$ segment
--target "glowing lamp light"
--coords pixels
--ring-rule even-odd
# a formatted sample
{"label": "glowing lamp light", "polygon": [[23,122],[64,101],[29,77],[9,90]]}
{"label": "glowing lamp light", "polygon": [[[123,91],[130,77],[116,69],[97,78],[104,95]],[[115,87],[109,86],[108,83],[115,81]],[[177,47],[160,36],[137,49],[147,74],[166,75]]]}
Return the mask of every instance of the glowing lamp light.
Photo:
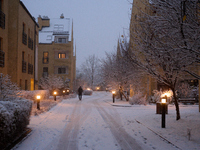
{"label": "glowing lamp light", "polygon": [[69,90],[66,91],[69,92]]}
{"label": "glowing lamp light", "polygon": [[164,98],[162,98],[161,101],[161,103],[166,103],[166,99]]}
{"label": "glowing lamp light", "polygon": [[92,90],[89,88],[87,88],[87,90]]}
{"label": "glowing lamp light", "polygon": [[99,90],[101,88],[98,87],[95,89]]}
{"label": "glowing lamp light", "polygon": [[39,100],[41,97],[42,96],[38,95],[35,97]]}
{"label": "glowing lamp light", "polygon": [[160,96],[162,97],[166,97],[164,96],[171,97],[173,95],[172,92],[173,91],[167,91],[169,92],[165,92],[165,93]]}
{"label": "glowing lamp light", "polygon": [[65,90],[63,90],[63,93],[65,93]]}
{"label": "glowing lamp light", "polygon": [[55,91],[54,94],[55,95],[58,93]]}
{"label": "glowing lamp light", "polygon": [[112,91],[112,94],[115,94],[116,92],[117,91]]}

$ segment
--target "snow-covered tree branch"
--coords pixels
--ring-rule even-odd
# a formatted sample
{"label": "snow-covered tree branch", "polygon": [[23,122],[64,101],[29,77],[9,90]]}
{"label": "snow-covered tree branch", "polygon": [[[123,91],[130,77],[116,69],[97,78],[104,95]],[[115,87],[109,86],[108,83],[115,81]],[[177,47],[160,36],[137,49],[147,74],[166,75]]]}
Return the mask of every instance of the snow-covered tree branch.
{"label": "snow-covered tree branch", "polygon": [[55,75],[49,75],[49,76],[44,78],[44,77],[41,78],[39,82],[39,86],[41,86],[41,88],[45,90],[49,90],[52,91],[50,90],[60,89],[64,87],[64,83],[65,83],[63,79],[62,78]]}
{"label": "snow-covered tree branch", "polygon": [[179,110],[178,101],[175,92],[176,85],[179,79],[183,80],[186,75],[185,71],[186,72],[197,77],[197,62],[199,62],[199,52],[200,42],[199,37],[200,37],[199,14],[199,4],[197,0],[190,1],[190,0],[182,1],[184,0],[170,0],[166,1],[160,0],[152,0],[150,4],[144,3],[147,9],[145,12],[140,10],[136,5],[132,7],[138,8],[139,13],[131,23],[130,44],[130,48],[125,50],[128,56],[131,63],[136,64],[145,71],[152,76],[158,81],[165,84],[167,86],[173,91],[174,97],[177,113],[177,120],[180,119],[180,114]]}
{"label": "snow-covered tree branch", "polygon": [[0,76],[0,100],[7,100],[8,97],[15,96],[19,94],[19,89],[17,85],[17,84],[11,82],[10,77],[7,75],[5,75],[1,73]]}

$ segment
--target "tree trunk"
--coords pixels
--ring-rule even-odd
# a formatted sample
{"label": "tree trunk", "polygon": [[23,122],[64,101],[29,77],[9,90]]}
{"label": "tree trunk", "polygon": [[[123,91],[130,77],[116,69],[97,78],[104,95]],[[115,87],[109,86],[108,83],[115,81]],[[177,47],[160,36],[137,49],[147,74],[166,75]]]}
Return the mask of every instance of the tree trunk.
{"label": "tree trunk", "polygon": [[176,120],[179,120],[180,118],[180,113],[178,101],[175,91],[175,89],[173,87],[172,89],[174,100],[175,105],[176,109]]}

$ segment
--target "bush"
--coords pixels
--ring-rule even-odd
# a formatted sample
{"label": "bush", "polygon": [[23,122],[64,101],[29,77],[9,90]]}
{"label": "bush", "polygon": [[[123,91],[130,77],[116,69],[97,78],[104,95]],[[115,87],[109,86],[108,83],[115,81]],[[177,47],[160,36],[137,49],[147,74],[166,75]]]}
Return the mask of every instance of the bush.
{"label": "bush", "polygon": [[0,101],[0,142],[0,147],[5,147],[6,145],[7,144],[11,142],[24,131],[29,123],[29,120],[32,106],[32,102],[28,100],[22,99],[21,100],[7,101]]}
{"label": "bush", "polygon": [[19,89],[16,83],[12,83],[9,76],[7,75],[3,75],[5,74],[0,73],[0,100],[4,100],[5,101],[9,100],[14,97],[16,97],[19,93],[19,91],[18,93]]}
{"label": "bush", "polygon": [[26,99],[35,100],[37,95],[40,95],[41,97],[41,99],[49,99],[50,94],[49,91],[50,90],[35,90],[33,91],[21,91],[20,95],[21,95],[22,98]]}
{"label": "bush", "polygon": [[133,104],[146,105],[147,104],[146,97],[147,96],[143,96],[143,94],[139,92],[137,94],[133,95],[134,96],[129,99],[129,102],[132,106]]}

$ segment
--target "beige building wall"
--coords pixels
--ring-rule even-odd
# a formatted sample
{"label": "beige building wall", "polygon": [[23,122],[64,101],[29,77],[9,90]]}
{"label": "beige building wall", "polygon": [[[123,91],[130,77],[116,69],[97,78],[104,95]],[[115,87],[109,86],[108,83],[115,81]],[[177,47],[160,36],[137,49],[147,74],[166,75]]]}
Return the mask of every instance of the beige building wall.
{"label": "beige building wall", "polygon": [[1,1],[0,15],[4,17],[2,19],[1,17],[0,24],[0,73],[7,74],[8,62],[8,54],[7,56],[8,50],[8,0],[1,0],[0,3]]}
{"label": "beige building wall", "polygon": [[[59,43],[55,42],[55,38],[51,43],[39,43],[38,50],[38,79],[39,79],[48,75],[53,75],[51,74],[58,75],[56,76],[63,78],[66,82],[66,79],[69,79],[69,86],[70,90],[73,90],[73,83],[75,79],[76,69],[76,56],[74,53],[73,31],[73,25],[72,23],[71,39],[72,40],[65,43]],[[38,23],[40,23],[40,28],[41,30],[43,26],[45,27],[49,27],[50,25],[51,19],[42,19],[40,16],[38,19]],[[59,74],[58,72],[58,68],[64,68],[62,67],[66,68],[66,73]],[[66,58],[58,58],[58,54],[60,53],[64,53],[66,54]],[[44,62],[44,58],[46,54],[44,53],[48,53],[48,59],[47,59]],[[46,68],[48,72],[45,73],[44,71]],[[47,60],[49,61],[45,62]]]}
{"label": "beige building wall", "polygon": [[6,25],[6,29],[4,37],[5,37],[5,40],[3,40],[3,44],[6,50],[5,57],[6,59],[5,64],[4,73],[9,75],[11,77],[11,81],[18,84],[19,88],[20,86],[22,90],[34,90],[34,72],[35,64],[34,66],[35,60],[35,49],[37,44],[38,46],[38,39],[37,35],[38,31],[38,26],[37,24],[27,9],[24,5],[20,0],[4,0],[5,3],[3,5],[7,7]]}
{"label": "beige building wall", "polygon": [[[133,2],[131,18],[130,27],[130,46],[133,47],[135,46],[134,40],[133,39],[135,35],[133,33],[135,29],[134,30],[133,24],[138,17],[138,16],[142,15],[143,12],[149,13],[147,7],[148,9],[149,1],[147,0],[134,0]],[[141,92],[148,97],[152,95],[153,94],[153,90],[157,89],[157,84],[156,80],[151,77],[151,76],[143,74],[141,78],[142,78],[141,81],[142,81],[140,86],[141,86],[143,90]],[[131,91],[131,95],[132,95],[136,92],[134,92],[137,87],[136,88],[133,84],[131,87],[132,87]]]}

